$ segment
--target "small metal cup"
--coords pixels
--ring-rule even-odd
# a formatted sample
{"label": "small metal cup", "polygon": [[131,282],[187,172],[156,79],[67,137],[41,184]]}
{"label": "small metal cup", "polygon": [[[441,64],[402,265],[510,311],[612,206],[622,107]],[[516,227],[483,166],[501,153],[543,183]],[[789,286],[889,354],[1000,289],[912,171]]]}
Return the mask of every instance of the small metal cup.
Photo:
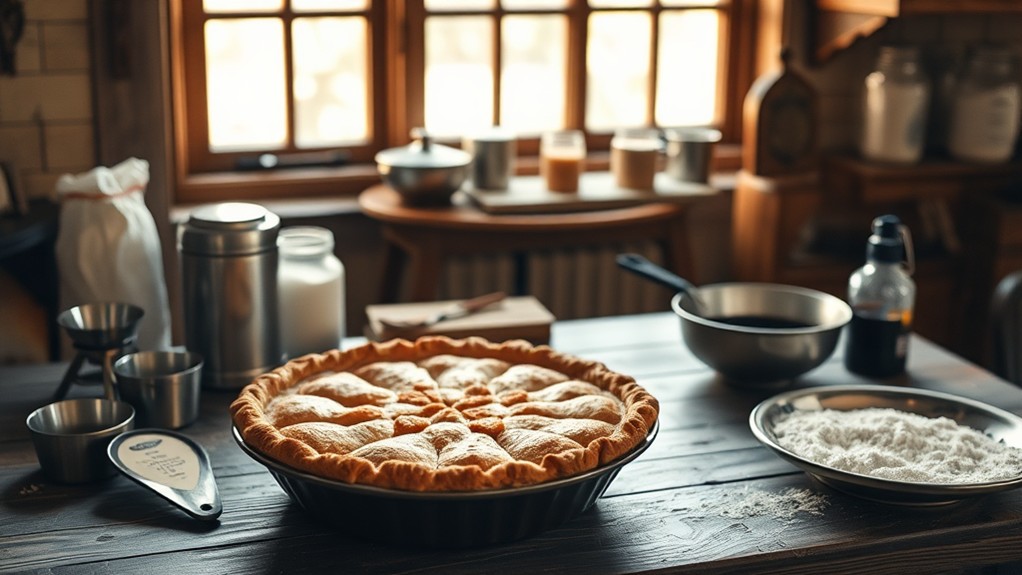
{"label": "small metal cup", "polygon": [[511,132],[497,127],[490,129],[463,140],[463,148],[472,155],[469,174],[469,178],[475,188],[483,190],[507,190],[515,170],[515,161],[517,148],[515,135]]}
{"label": "small metal cup", "polygon": [[124,355],[114,363],[113,372],[122,399],[132,404],[138,412],[139,423],[148,427],[176,429],[189,425],[198,418],[200,402],[201,378],[203,359],[199,353],[183,351],[144,351]]}
{"label": "small metal cup", "polygon": [[118,472],[106,454],[108,443],[117,435],[134,428],[134,410],[128,403],[97,398],[65,400],[49,404],[32,412],[26,420],[43,472],[52,480],[63,483],[85,483],[109,477]]}
{"label": "small metal cup", "polygon": [[676,180],[708,184],[714,145],[721,140],[721,132],[713,128],[699,127],[665,129],[666,147],[666,159],[665,172]]}

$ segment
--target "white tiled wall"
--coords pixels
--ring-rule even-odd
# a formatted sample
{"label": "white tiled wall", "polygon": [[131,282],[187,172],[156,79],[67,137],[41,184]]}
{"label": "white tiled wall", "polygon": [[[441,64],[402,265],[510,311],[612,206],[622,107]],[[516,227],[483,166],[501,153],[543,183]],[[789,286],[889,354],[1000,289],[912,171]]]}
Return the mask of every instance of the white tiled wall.
{"label": "white tiled wall", "polygon": [[88,0],[24,0],[26,23],[24,33],[17,46],[16,72],[14,76],[0,76],[0,161],[6,164],[19,191],[29,198],[51,196],[56,179],[62,174],[86,171],[94,166],[96,158],[90,80],[90,48],[87,24]]}

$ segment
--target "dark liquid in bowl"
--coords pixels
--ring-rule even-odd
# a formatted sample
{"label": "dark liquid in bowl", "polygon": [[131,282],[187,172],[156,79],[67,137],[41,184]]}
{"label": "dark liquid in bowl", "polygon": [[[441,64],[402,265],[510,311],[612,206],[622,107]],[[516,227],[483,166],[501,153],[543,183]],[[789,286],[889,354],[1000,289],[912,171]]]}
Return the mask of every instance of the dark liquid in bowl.
{"label": "dark liquid in bowl", "polygon": [[813,327],[815,324],[803,322],[778,317],[749,315],[745,316],[707,317],[708,320],[743,327],[776,329],[788,329]]}

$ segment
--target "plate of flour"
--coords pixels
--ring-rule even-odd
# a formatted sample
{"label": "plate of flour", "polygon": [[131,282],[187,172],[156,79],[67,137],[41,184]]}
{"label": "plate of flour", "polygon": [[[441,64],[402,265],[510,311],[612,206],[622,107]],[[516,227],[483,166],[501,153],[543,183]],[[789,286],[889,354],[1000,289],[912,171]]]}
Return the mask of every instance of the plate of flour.
{"label": "plate of flour", "polygon": [[865,499],[901,505],[939,505],[1022,486],[1022,417],[981,402],[941,392],[876,385],[845,385],[809,388],[782,393],[759,404],[750,414],[750,426],[756,438],[771,450],[830,487]]}

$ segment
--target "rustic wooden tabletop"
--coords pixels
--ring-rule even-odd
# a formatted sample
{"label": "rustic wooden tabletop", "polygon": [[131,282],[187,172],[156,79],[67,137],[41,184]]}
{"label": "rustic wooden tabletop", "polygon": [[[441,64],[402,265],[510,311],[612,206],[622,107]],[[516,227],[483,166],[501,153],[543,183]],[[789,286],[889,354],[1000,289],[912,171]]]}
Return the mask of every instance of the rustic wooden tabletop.
{"label": "rustic wooden tabletop", "polygon": [[[217,522],[200,523],[122,475],[86,486],[64,486],[47,480],[39,468],[25,423],[26,415],[49,400],[67,365],[57,364],[0,368],[0,572],[42,571],[56,573],[630,573],[895,573],[1016,572],[1022,560],[1022,491],[995,493],[944,506],[923,508],[875,503],[826,488],[758,443],[748,427],[750,409],[781,390],[751,391],[731,388],[689,354],[672,313],[556,322],[551,345],[559,350],[606,363],[610,368],[632,375],[661,401],[660,431],[651,448],[623,469],[593,508],[553,529],[514,543],[462,550],[413,549],[343,536],[292,503],[265,468],[245,455],[232,439],[227,407],[236,394],[204,392],[200,420],[182,431],[208,450],[225,509]],[[950,392],[1022,414],[1022,391],[922,339],[911,340],[909,375],[890,383]],[[792,385],[799,387],[867,382],[844,371],[839,351],[830,361]],[[99,396],[99,388],[79,385],[72,391],[75,396]]]}

